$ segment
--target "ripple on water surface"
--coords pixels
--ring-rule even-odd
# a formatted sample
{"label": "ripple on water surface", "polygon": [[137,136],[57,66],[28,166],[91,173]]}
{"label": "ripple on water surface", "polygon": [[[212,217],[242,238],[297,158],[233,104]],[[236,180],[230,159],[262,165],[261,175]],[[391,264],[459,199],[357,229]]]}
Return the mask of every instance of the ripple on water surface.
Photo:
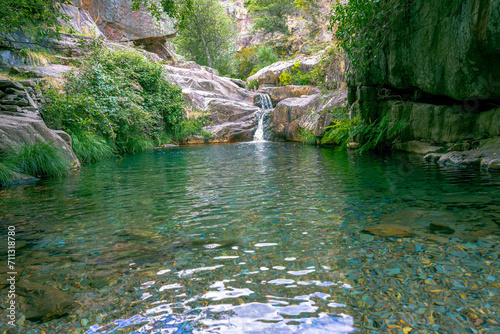
{"label": "ripple on water surface", "polygon": [[[455,332],[467,328],[494,330],[500,321],[498,299],[498,226],[500,222],[499,175],[423,164],[420,156],[393,155],[384,157],[358,156],[326,149],[283,143],[259,143],[174,148],[104,161],[84,166],[79,174],[40,182],[33,186],[14,187],[1,192],[0,210],[9,214],[2,224],[16,224],[19,240],[25,243],[18,253],[17,263],[23,267],[22,280],[51,285],[71,296],[77,303],[67,316],[42,325],[26,321],[25,328],[54,333],[349,333],[356,330],[407,333],[411,330]],[[379,223],[406,224],[414,230],[412,238],[386,239],[359,233],[365,226]]]}

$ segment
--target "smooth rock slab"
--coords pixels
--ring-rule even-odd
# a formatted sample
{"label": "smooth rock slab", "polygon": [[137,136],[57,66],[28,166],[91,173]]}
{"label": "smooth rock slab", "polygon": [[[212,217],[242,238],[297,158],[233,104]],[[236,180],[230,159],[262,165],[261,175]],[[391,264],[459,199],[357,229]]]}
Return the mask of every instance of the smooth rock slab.
{"label": "smooth rock slab", "polygon": [[398,224],[380,224],[371,227],[365,228],[363,232],[382,237],[399,237],[397,238],[411,237],[413,234],[413,230],[411,227]]}
{"label": "smooth rock slab", "polygon": [[58,318],[68,313],[72,310],[73,298],[68,294],[53,287],[37,283],[25,282],[18,282],[16,291],[19,295],[24,297],[27,308],[26,315],[27,320],[44,322],[53,319]]}

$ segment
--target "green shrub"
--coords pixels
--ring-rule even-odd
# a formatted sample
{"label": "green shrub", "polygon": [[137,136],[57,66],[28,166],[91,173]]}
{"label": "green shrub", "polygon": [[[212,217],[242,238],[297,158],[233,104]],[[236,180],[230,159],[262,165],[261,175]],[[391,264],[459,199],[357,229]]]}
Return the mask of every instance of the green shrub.
{"label": "green shrub", "polygon": [[250,76],[254,74],[260,69],[270,65],[278,61],[278,58],[272,48],[265,45],[256,46],[248,47],[244,48],[237,52],[235,56],[236,68],[236,76],[244,80]]}
{"label": "green shrub", "polygon": [[293,83],[293,78],[291,74],[286,71],[285,71],[278,77],[279,81],[283,86],[290,85]]}
{"label": "green shrub", "polygon": [[259,84],[257,80],[251,80],[246,83],[246,85],[248,90],[258,89],[259,85]]}
{"label": "green shrub", "polygon": [[212,133],[205,131],[201,129],[210,122],[209,118],[204,115],[201,116],[190,118],[183,120],[175,130],[172,136],[172,140],[177,143],[182,143],[188,136],[195,135],[200,135],[206,138],[210,137]]}
{"label": "green shrub", "polygon": [[72,142],[73,150],[76,155],[80,161],[85,162],[95,161],[103,159],[109,157],[113,155],[113,150],[109,144],[101,137],[97,137],[94,133],[84,132],[82,133],[78,133],[72,134]]}
{"label": "green shrub", "polygon": [[[66,75],[66,83],[62,92],[50,87],[46,92],[48,102],[43,113],[45,121],[53,128],[62,129],[82,138],[101,138],[119,152],[135,152],[150,147],[168,132],[173,132],[183,119],[183,100],[180,88],[169,83],[162,65],[151,61],[139,52],[131,49],[118,51],[96,45],[94,50],[87,57],[78,71]],[[82,146],[81,156],[87,161],[99,156],[109,156],[109,150],[100,144],[93,141]],[[97,146],[100,153],[92,152]],[[86,145],[94,147],[90,150]]]}
{"label": "green shrub", "polygon": [[51,143],[47,143],[37,142],[33,144],[23,144],[8,157],[8,159],[15,167],[16,171],[34,176],[60,176],[66,173],[70,167],[70,162],[62,150]]}

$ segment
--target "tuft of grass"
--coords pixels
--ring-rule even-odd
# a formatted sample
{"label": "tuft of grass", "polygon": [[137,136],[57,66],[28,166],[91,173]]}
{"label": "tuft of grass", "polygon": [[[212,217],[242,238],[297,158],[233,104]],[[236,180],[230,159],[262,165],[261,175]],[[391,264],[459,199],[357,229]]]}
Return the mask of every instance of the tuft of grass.
{"label": "tuft of grass", "polygon": [[95,161],[110,157],[114,154],[113,150],[104,138],[100,137],[88,132],[78,133],[72,134],[72,142],[73,150],[80,161],[84,162],[88,162]]}
{"label": "tuft of grass", "polygon": [[12,164],[8,162],[3,162],[5,163],[0,163],[0,186],[7,186],[11,184],[13,179],[16,177],[15,168]]}
{"label": "tuft of grass", "polygon": [[153,149],[155,146],[155,142],[153,139],[144,137],[140,137],[138,138],[128,138],[127,141],[117,143],[124,152],[135,153],[141,152],[146,150]]}
{"label": "tuft of grass", "polygon": [[70,161],[61,150],[51,143],[46,143],[39,142],[32,144],[23,144],[13,153],[9,156],[8,160],[12,162],[18,172],[34,176],[45,176],[49,177],[54,176],[60,176],[66,173],[70,167]]}

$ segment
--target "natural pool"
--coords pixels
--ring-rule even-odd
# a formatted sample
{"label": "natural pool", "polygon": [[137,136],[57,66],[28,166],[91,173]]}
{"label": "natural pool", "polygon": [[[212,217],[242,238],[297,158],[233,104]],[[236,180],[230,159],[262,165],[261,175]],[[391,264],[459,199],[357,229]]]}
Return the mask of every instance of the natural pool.
{"label": "natural pool", "polygon": [[[77,175],[41,181],[34,185],[15,187],[0,191],[0,216],[3,231],[10,225],[16,225],[19,246],[16,262],[22,273],[20,281],[54,286],[75,301],[67,316],[42,323],[20,320],[21,333],[348,333],[356,331],[362,333],[497,333],[500,329],[500,271],[498,258],[500,254],[500,174],[423,164],[421,156],[394,154],[388,156],[358,155],[296,144],[263,142],[173,148],[103,161],[83,167]],[[382,238],[360,233],[365,226],[394,222],[411,226],[415,234],[410,238]],[[36,296],[25,299],[29,307],[38,306]],[[5,312],[1,312],[2,334],[6,324]],[[5,306],[6,289],[0,295]]]}

